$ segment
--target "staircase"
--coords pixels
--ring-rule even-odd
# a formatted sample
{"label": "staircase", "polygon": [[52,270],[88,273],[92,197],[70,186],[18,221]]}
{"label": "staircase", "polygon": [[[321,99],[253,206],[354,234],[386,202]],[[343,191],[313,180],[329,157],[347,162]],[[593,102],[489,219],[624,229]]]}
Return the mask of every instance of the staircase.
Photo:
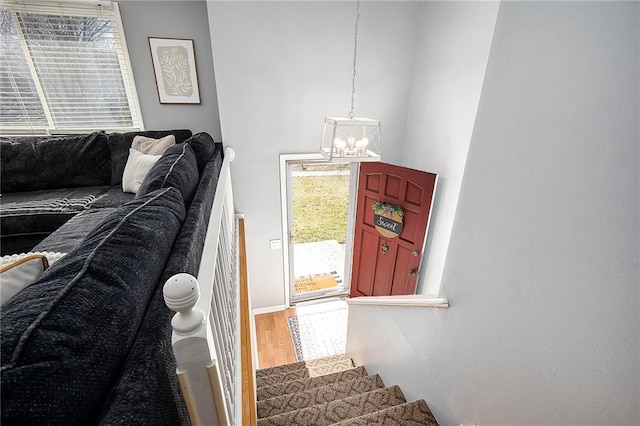
{"label": "staircase", "polygon": [[352,360],[342,355],[328,357],[262,369],[256,372],[257,426],[324,425],[338,425],[342,426],[363,425],[439,425],[424,400],[407,402],[399,387],[395,386],[386,387],[378,374],[369,376],[364,366],[354,367]]}

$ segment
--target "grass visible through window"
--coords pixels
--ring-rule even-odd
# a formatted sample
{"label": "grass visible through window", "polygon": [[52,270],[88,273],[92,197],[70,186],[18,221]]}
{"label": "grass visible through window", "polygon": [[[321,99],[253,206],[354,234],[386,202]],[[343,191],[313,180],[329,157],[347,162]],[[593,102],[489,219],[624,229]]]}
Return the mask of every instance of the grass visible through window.
{"label": "grass visible through window", "polygon": [[[293,176],[292,180],[294,231],[294,243],[300,243],[331,240],[336,240],[340,243],[345,243],[346,239],[349,186],[349,175],[322,175],[320,176]],[[344,169],[344,165],[337,165],[337,168]],[[307,171],[311,167],[306,167]]]}

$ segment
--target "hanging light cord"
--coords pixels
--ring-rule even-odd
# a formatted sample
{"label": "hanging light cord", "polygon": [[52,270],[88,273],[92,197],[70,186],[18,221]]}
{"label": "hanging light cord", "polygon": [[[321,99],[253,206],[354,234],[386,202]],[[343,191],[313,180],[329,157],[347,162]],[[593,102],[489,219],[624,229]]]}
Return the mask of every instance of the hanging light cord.
{"label": "hanging light cord", "polygon": [[349,113],[349,118],[352,119],[354,118],[354,109],[355,91],[356,69],[357,55],[358,33],[358,22],[360,17],[359,12],[360,0],[356,0],[356,14],[354,36],[354,43],[353,66],[352,84],[351,105],[351,109]]}

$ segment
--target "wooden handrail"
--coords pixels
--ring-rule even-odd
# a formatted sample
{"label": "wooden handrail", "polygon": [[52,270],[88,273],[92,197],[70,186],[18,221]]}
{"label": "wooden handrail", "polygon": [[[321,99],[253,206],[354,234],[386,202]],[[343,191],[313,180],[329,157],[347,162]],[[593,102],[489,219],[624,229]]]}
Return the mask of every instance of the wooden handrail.
{"label": "wooden handrail", "polygon": [[256,426],[257,422],[256,394],[255,381],[255,373],[253,361],[253,354],[251,316],[249,300],[246,247],[244,218],[238,219],[239,261],[240,306],[240,318],[241,358],[242,384],[242,425]]}

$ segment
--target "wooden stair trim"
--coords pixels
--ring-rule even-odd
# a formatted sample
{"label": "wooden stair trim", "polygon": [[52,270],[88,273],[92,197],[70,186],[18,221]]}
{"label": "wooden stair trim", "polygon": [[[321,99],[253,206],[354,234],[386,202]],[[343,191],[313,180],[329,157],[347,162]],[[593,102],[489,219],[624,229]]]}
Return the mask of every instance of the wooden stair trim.
{"label": "wooden stair trim", "polygon": [[240,330],[241,352],[242,390],[242,425],[257,426],[257,412],[255,374],[253,359],[253,354],[251,316],[249,301],[248,281],[245,228],[244,219],[241,217],[238,221],[239,267],[240,303]]}

